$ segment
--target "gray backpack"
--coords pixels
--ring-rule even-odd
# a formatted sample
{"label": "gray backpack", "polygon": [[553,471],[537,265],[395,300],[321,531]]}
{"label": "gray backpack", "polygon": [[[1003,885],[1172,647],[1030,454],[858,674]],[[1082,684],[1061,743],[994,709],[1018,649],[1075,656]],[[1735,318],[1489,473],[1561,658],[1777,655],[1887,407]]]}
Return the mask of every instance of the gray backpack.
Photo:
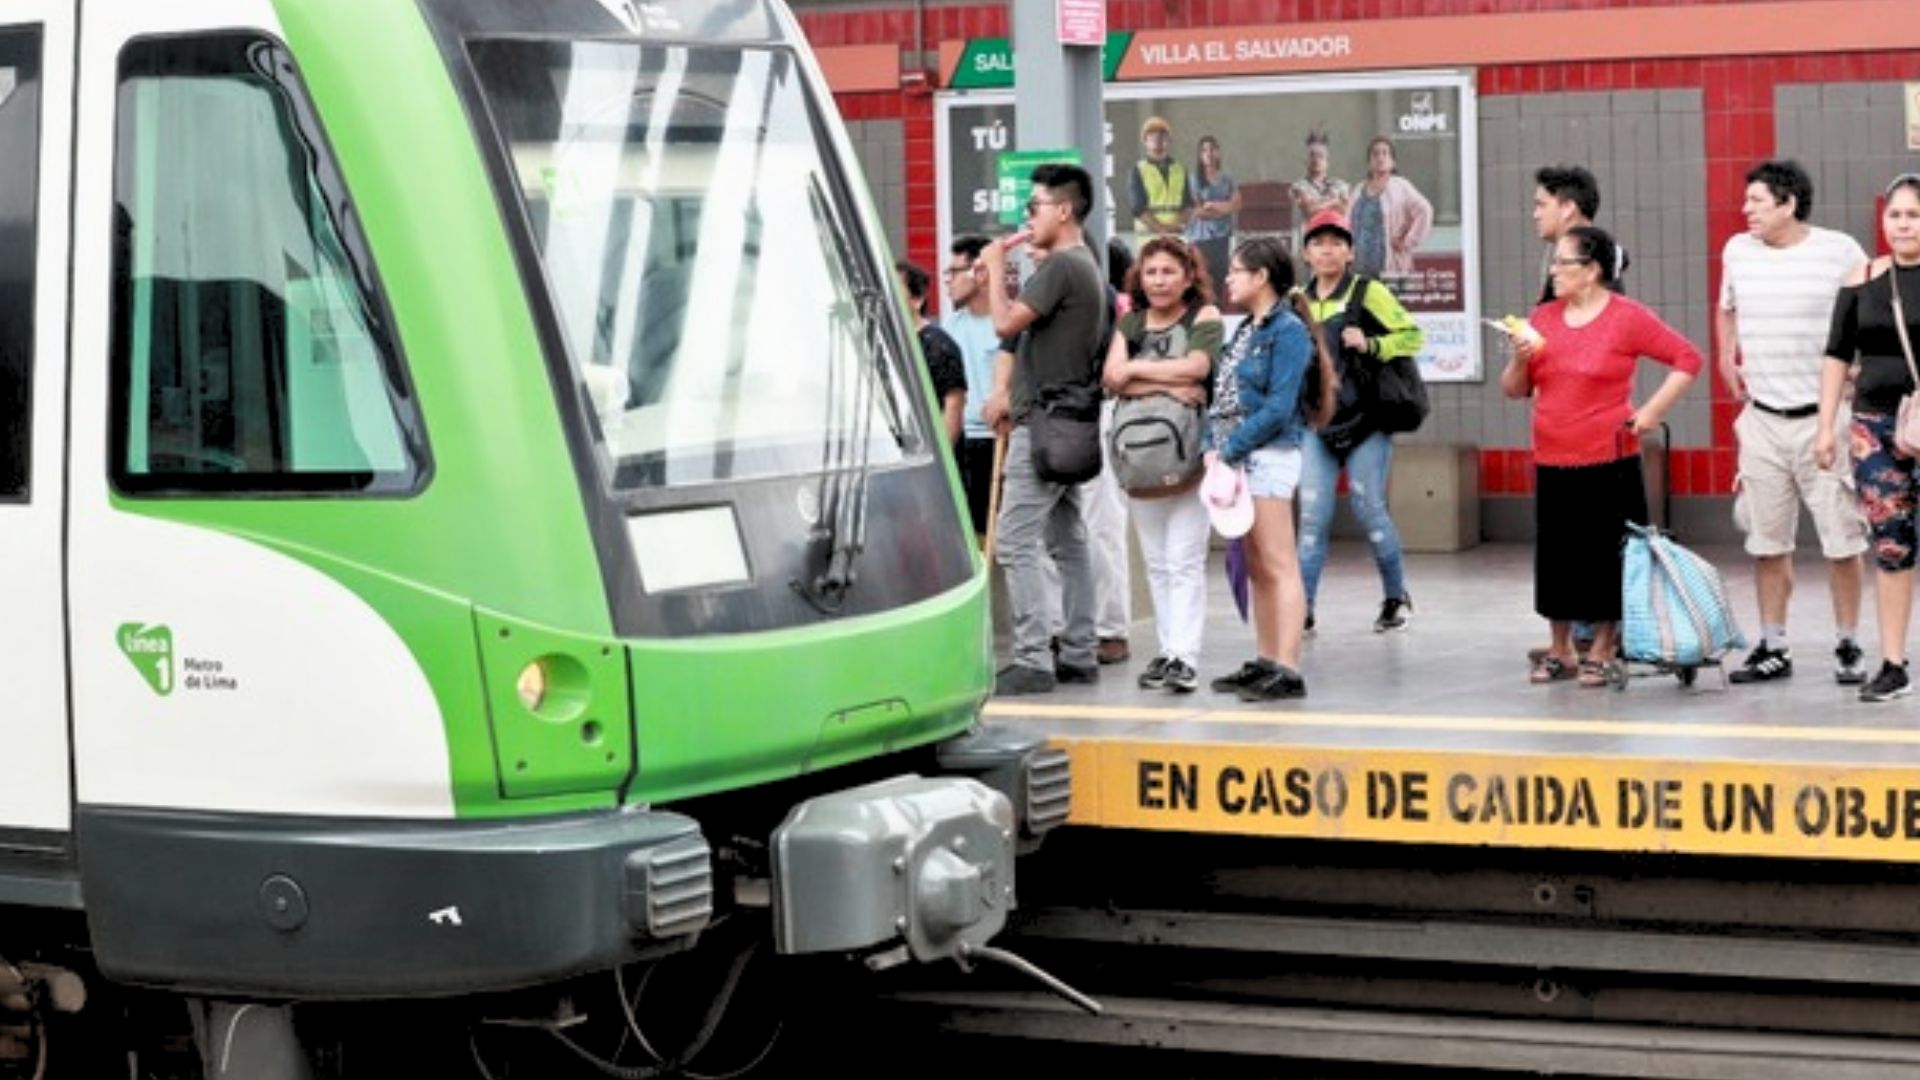
{"label": "gray backpack", "polygon": [[[1108,445],[1108,462],[1120,487],[1132,496],[1153,497],[1175,493],[1195,483],[1202,472],[1203,411],[1164,394],[1116,400]],[[1130,356],[1148,355],[1165,359],[1185,354],[1188,339],[1199,310],[1190,306],[1179,322],[1150,345],[1143,316],[1123,322]]]}
{"label": "gray backpack", "polygon": [[1192,484],[1202,472],[1202,410],[1161,393],[1147,397],[1119,399],[1115,405],[1109,441],[1109,464],[1120,487],[1131,495],[1147,497],[1174,493]]}

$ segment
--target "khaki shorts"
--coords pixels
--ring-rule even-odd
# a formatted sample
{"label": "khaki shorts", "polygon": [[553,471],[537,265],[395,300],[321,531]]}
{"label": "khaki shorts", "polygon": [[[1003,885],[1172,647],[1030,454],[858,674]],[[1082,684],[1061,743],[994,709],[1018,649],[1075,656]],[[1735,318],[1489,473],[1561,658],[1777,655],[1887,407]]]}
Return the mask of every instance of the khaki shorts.
{"label": "khaki shorts", "polygon": [[[1835,560],[1857,556],[1868,548],[1865,520],[1844,458],[1836,460],[1836,469],[1819,470],[1814,461],[1814,442],[1818,426],[1817,417],[1785,419],[1747,405],[1735,420],[1734,430],[1738,444],[1738,472],[1733,513],[1735,525],[1746,535],[1745,551],[1758,558],[1793,553],[1803,503],[1810,512],[1826,559]],[[1836,423],[1836,438],[1843,450],[1849,425],[1844,408]]]}

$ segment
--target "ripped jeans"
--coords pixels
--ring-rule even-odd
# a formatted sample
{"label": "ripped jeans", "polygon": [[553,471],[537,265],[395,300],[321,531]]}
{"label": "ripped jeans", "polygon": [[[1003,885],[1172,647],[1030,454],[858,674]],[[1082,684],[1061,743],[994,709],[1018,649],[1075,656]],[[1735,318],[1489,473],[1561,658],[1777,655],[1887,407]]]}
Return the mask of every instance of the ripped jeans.
{"label": "ripped jeans", "polygon": [[[1392,439],[1388,434],[1374,432],[1350,451],[1344,467],[1348,477],[1348,502],[1368,539],[1381,579],[1384,598],[1406,597],[1400,535],[1388,512],[1387,483],[1392,455]],[[1307,430],[1302,437],[1303,473],[1296,497],[1300,510],[1299,559],[1309,610],[1313,609],[1333,522],[1337,480],[1343,467],[1314,431]]]}

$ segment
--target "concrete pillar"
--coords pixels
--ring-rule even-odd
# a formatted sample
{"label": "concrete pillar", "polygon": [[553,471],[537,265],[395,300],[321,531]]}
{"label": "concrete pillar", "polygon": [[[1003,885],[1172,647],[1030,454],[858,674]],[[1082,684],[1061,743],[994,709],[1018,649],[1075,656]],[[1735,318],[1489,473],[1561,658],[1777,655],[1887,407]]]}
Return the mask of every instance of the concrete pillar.
{"label": "concrete pillar", "polygon": [[1105,186],[1105,139],[1101,50],[1097,47],[1064,46],[1058,42],[1055,0],[1008,0],[1015,70],[1017,150],[1079,148],[1084,166],[1094,178],[1094,204],[1085,228],[1094,251],[1104,252],[1108,237]]}

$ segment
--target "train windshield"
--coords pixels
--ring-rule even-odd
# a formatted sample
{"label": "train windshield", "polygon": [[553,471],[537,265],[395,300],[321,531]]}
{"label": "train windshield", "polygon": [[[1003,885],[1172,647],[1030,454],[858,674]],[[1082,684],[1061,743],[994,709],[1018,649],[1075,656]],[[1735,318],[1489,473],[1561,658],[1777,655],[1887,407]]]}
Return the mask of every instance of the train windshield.
{"label": "train windshield", "polygon": [[928,444],[910,406],[901,329],[888,288],[853,225],[839,175],[830,168],[796,57],[780,49],[694,47],[607,41],[481,40],[469,46],[488,107],[517,176],[555,315],[592,410],[612,483],[622,489],[709,483],[887,463],[921,452]]}

